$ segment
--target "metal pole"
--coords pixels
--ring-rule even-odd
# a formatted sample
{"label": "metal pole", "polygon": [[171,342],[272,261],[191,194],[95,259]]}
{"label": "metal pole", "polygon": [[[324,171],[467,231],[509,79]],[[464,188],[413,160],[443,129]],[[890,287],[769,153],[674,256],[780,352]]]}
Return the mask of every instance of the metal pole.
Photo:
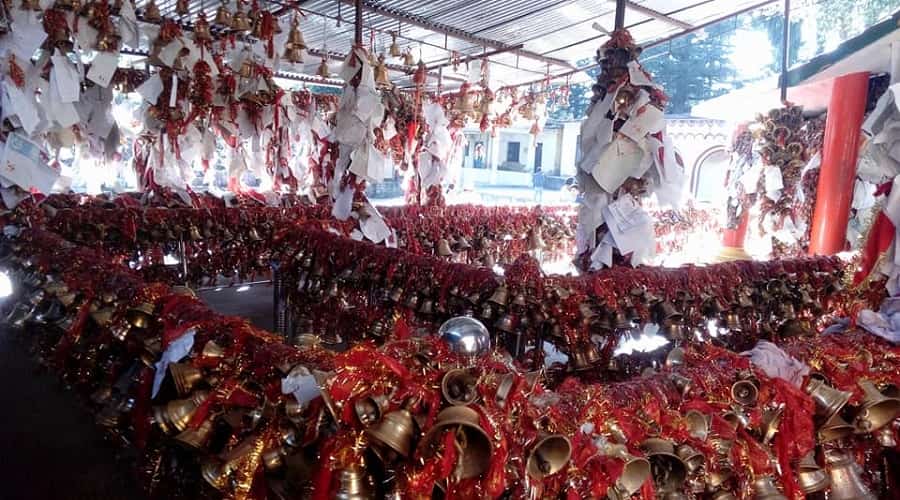
{"label": "metal pole", "polygon": [[284,301],[284,281],[279,262],[272,262],[271,266],[273,289],[273,311],[275,332],[283,336],[287,337],[287,324],[286,309]]}
{"label": "metal pole", "polygon": [[625,0],[616,0],[615,22],[614,26],[616,30],[623,29],[625,26],[625,13],[627,1]]}
{"label": "metal pole", "polygon": [[782,49],[781,72],[781,99],[782,103],[787,102],[787,95],[788,83],[787,79],[788,65],[788,59],[790,47],[790,0],[784,0],[784,11]]}
{"label": "metal pole", "polygon": [[355,46],[363,46],[363,7],[362,0],[355,0]]}

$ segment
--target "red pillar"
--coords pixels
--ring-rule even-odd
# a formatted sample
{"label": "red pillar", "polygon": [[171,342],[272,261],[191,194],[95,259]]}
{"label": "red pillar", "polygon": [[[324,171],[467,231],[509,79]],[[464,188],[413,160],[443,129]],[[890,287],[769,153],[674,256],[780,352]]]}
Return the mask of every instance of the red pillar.
{"label": "red pillar", "polygon": [[861,128],[863,121],[868,90],[869,72],[860,72],[835,78],[829,104],[815,208],[812,220],[809,255],[819,254],[830,255],[844,250],[849,214],[854,188]]}
{"label": "red pillar", "polygon": [[722,247],[718,256],[718,260],[723,262],[737,260],[749,260],[750,256],[746,252],[744,248],[744,244],[749,222],[749,212],[745,209],[737,226],[735,229],[724,229],[723,234]]}

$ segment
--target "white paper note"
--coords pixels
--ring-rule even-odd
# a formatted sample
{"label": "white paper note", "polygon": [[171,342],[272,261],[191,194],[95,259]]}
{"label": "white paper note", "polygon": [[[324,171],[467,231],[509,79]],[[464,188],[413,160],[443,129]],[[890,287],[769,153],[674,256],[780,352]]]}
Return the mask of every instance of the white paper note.
{"label": "white paper note", "polygon": [[108,52],[99,52],[92,62],[90,69],[87,74],[87,78],[104,88],[108,87],[116,71],[118,63],[118,53]]}
{"label": "white paper note", "polygon": [[593,179],[608,193],[612,193],[620,187],[627,178],[635,174],[644,165],[645,153],[638,144],[627,138],[621,136],[614,139],[602,152],[592,172]]}
{"label": "white paper note", "polygon": [[155,372],[151,398],[155,398],[160,388],[169,364],[176,363],[183,359],[190,351],[193,346],[196,330],[191,328],[170,344],[162,354],[160,360],[155,363]]}
{"label": "white paper note", "polygon": [[157,104],[158,98],[163,89],[163,84],[158,73],[155,73],[135,90],[142,96],[144,100],[153,104]]}
{"label": "white paper note", "polygon": [[3,156],[0,162],[0,175],[8,181],[17,185],[24,190],[29,192],[36,191],[45,194],[49,194],[56,180],[60,175],[59,171],[48,165],[45,160],[47,156],[38,145],[19,134],[13,133],[8,136],[3,152]]}
{"label": "white paper note", "polygon": [[51,72],[51,87],[55,87],[59,101],[65,103],[78,102],[80,94],[80,80],[78,72],[75,66],[65,56],[57,54],[52,57],[53,66]]}

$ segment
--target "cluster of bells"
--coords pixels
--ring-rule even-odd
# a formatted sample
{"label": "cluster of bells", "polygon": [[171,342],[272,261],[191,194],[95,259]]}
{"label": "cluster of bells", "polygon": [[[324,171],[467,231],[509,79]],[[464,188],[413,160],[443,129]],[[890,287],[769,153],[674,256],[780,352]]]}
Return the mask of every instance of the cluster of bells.
{"label": "cluster of bells", "polygon": [[[115,27],[109,15],[112,12],[117,12],[121,7],[120,0],[110,8],[107,4],[93,1],[88,2],[83,4],[81,0],[56,0],[53,5],[54,9],[74,12],[87,19],[90,26],[97,30],[97,36],[94,46],[96,50],[105,52],[115,50],[118,46],[121,38],[116,31]],[[72,44],[70,40],[68,26],[64,23],[52,27],[49,37],[52,43],[63,51],[72,50]],[[22,0],[19,7],[23,10],[42,11],[39,0]]]}
{"label": "cluster of bells", "polygon": [[[458,455],[450,481],[479,477],[488,470],[493,444],[472,407],[481,396],[471,366],[457,366],[446,371],[441,380],[441,393],[449,405],[441,411],[431,429],[422,435],[409,403],[394,411],[386,411],[387,395],[374,395],[357,400],[352,406],[378,459],[388,468],[418,452],[426,456],[439,452],[439,437],[452,430]],[[814,452],[793,465],[803,492],[809,494],[828,490],[831,500],[875,499],[861,478],[858,464],[840,444],[851,435],[873,434],[882,446],[895,447],[900,414],[900,390],[863,380],[859,382],[865,396],[854,411],[847,404],[852,394],[832,388],[822,376],[813,375],[804,388],[816,404],[818,446],[826,468],[820,467]],[[644,458],[628,453],[624,436],[608,440],[603,452],[624,462],[622,473],[608,493],[609,498],[626,500],[651,477],[659,493],[670,499],[684,498],[683,491],[704,492],[719,500],[735,499],[731,463],[731,443],[712,434],[709,416],[692,409],[683,415],[691,436],[709,443],[716,453],[714,465],[689,445],[653,436],[640,444]],[[273,409],[258,407],[227,414],[213,414],[196,427],[189,425],[199,407],[214,393],[219,382],[217,370],[182,362],[168,365],[166,379],[178,397],[152,408],[153,422],[158,430],[189,450],[208,452],[224,424],[249,436],[235,445],[207,455],[200,466],[203,479],[214,488],[225,491],[233,486],[234,474],[259,445],[258,435],[254,431]],[[0,254],[0,265],[10,269],[19,297],[4,323],[21,329],[30,325],[63,333],[70,330],[86,297],[52,275],[41,273],[34,262],[17,254],[15,247],[7,245]],[[121,311],[116,295],[101,294],[91,302],[89,319],[98,328],[108,330],[118,342],[136,342],[140,349],[139,363],[152,368],[160,354],[155,312],[152,304],[136,304]],[[783,406],[766,406],[760,426],[751,430],[746,410],[758,404],[759,382],[751,373],[738,373],[731,389],[733,404],[723,416],[735,429],[746,428],[764,444],[772,442],[782,419]],[[277,441],[260,452],[266,470],[276,473],[301,452],[299,443],[305,409],[298,403],[287,403],[277,410],[283,417]],[[439,336],[465,360],[473,361],[491,350],[491,335],[482,323],[470,317],[456,317],[442,324]],[[565,435],[544,433],[530,446],[525,462],[526,473],[536,482],[563,469],[571,457],[571,443]],[[99,408],[97,422],[110,430],[122,429],[135,402],[128,387],[131,370],[116,384],[102,384],[90,397]],[[370,468],[363,461],[341,470],[334,485],[339,498],[370,499],[374,486]],[[96,349],[76,352],[86,377],[110,370],[107,357]],[[754,499],[784,500],[771,475],[755,478],[752,485]],[[678,347],[668,355],[672,383],[686,396],[694,390],[690,380],[677,374],[683,358]],[[195,356],[227,362],[225,348],[209,340]],[[513,384],[511,377],[498,381],[497,402],[502,408]],[[335,421],[339,412],[327,396],[324,401]],[[527,375],[528,387],[538,383],[539,372]],[[507,302],[499,291],[491,300],[496,305]],[[325,374],[313,373],[320,386],[328,383]],[[263,390],[244,384],[246,392],[261,395]],[[278,367],[285,375],[298,367]],[[422,357],[423,366],[431,366],[427,354]],[[315,432],[319,432],[323,422],[314,422]],[[659,306],[660,315],[672,309]],[[300,468],[312,469],[308,462]]]}
{"label": "cluster of bells", "polygon": [[[440,238],[433,244],[422,236],[420,241],[423,247],[432,247],[433,255],[453,261],[469,262],[469,252],[473,250],[473,246],[464,235],[460,235],[454,238],[453,234]],[[542,225],[538,225],[528,231],[527,240],[527,250],[535,256],[540,256],[540,252],[548,247],[543,237]],[[494,252],[485,247],[484,238],[480,238],[477,247],[481,248],[475,260],[484,267],[492,268],[497,264],[497,260],[494,256]]]}

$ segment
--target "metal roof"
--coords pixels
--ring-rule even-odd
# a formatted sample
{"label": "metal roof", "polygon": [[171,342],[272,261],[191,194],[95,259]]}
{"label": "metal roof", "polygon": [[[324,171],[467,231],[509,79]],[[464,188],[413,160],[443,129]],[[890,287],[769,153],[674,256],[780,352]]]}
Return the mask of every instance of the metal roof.
{"label": "metal roof", "polygon": [[[397,42],[402,48],[411,50],[417,60],[421,58],[430,68],[445,65],[441,70],[445,88],[452,89],[466,80],[468,73],[465,63],[455,71],[449,64],[452,51],[463,58],[498,51],[506,51],[489,57],[493,82],[497,87],[539,81],[547,75],[576,74],[575,69],[593,62],[594,55],[607,36],[599,30],[612,30],[614,26],[615,0],[363,0],[364,39],[380,53],[386,52],[391,42],[391,32],[399,34]],[[624,23],[639,43],[646,44],[667,40],[738,13],[774,3],[779,0],[628,0]],[[301,26],[307,45],[312,49],[301,72],[314,75],[322,50],[337,55],[349,53],[354,37],[354,0],[257,0],[262,8],[278,13],[285,28],[296,9],[304,13]],[[191,0],[191,14],[182,19],[187,25],[203,10],[210,20],[219,4],[216,0]],[[391,68],[394,79],[400,86],[411,84],[397,59]],[[157,4],[163,15],[178,18],[174,12],[176,0],[160,0]],[[150,0],[136,0],[138,10]],[[223,0],[230,4],[234,9],[234,0]]]}

